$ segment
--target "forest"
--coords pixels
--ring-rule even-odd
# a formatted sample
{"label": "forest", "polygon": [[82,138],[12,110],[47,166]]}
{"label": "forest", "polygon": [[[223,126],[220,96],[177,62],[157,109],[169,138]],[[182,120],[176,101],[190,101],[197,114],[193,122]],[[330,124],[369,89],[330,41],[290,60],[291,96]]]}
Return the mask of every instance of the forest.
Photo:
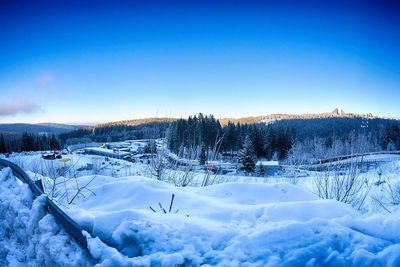
{"label": "forest", "polygon": [[77,143],[88,142],[112,142],[133,139],[145,139],[166,138],[169,149],[180,156],[188,158],[197,158],[201,155],[213,153],[227,158],[236,157],[244,146],[246,138],[252,152],[252,157],[265,159],[286,160],[290,162],[310,162],[317,159],[362,152],[371,152],[385,150],[400,150],[400,122],[396,120],[378,118],[358,117],[313,118],[309,119],[289,119],[266,123],[254,123],[246,124],[226,122],[222,125],[213,115],[205,115],[201,113],[184,119],[149,121],[137,122],[129,124],[119,123],[108,123],[51,136],[26,133],[19,135],[0,134],[0,153],[24,151],[51,150]]}
{"label": "forest", "polygon": [[228,122],[227,126],[222,126],[212,115],[206,116],[200,115],[179,120],[170,126],[167,138],[169,147],[173,152],[187,156],[196,152],[200,146],[205,146],[207,150],[216,150],[223,154],[237,154],[243,147],[247,136],[256,158],[275,159],[279,160],[292,159],[300,157],[309,160],[318,159],[340,155],[364,152],[371,152],[385,150],[400,150],[400,121],[374,118],[331,118],[297,119],[282,120],[271,123],[241,124]]}
{"label": "forest", "polygon": [[25,132],[20,135],[18,134],[8,134],[0,133],[0,154],[4,154],[8,153],[26,151],[39,151],[58,150],[62,148],[60,144],[59,139],[56,135],[39,135]]}

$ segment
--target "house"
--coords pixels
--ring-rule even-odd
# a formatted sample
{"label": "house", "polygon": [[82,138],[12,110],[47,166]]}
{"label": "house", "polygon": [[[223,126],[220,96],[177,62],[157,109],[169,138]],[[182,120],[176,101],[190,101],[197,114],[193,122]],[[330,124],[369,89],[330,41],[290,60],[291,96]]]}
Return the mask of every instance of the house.
{"label": "house", "polygon": [[258,161],[256,164],[256,170],[259,172],[262,167],[263,173],[264,171],[264,176],[272,176],[277,174],[280,169],[279,162],[280,161]]}

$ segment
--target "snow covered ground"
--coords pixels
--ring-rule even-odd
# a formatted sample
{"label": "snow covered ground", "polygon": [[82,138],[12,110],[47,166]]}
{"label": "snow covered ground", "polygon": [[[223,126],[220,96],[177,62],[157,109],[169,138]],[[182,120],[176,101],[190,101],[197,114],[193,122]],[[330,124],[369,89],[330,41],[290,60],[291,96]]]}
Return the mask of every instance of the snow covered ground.
{"label": "snow covered ground", "polygon": [[53,217],[46,212],[45,205],[45,197],[43,196],[33,200],[33,196],[28,186],[20,183],[12,174],[11,169],[7,168],[0,171],[0,266],[91,266],[92,264],[79,246],[64,231],[55,221]]}
{"label": "snow covered ground", "polygon": [[[139,163],[133,163],[122,160],[112,159],[105,161],[104,157],[92,155],[72,154],[64,155],[62,160],[45,160],[41,158],[41,153],[35,152],[30,153],[12,154],[8,160],[12,161],[31,174],[33,179],[44,177],[45,184],[48,193],[53,184],[62,184],[68,181],[72,183],[70,188],[71,194],[82,186],[86,185],[76,182],[76,178],[84,176],[96,175],[96,177],[107,176],[118,178],[130,176],[142,176],[150,178],[155,178],[151,165]],[[166,169],[163,170],[161,180],[165,181],[176,186],[200,186],[207,178],[208,184],[216,184],[230,182],[248,182],[267,183],[286,182],[295,184],[311,192],[316,193],[316,186],[315,182],[325,178],[326,172],[309,171],[292,168],[286,166],[284,171],[275,176],[263,177],[232,175],[218,175],[205,172],[201,170],[195,171],[176,170]],[[389,154],[384,159],[384,155],[378,155],[380,162],[369,169],[361,171],[358,178],[369,184],[363,190],[368,190],[366,199],[362,208],[364,211],[385,211],[385,208],[392,209],[381,205],[390,206],[392,202],[400,202],[400,159]],[[52,191],[50,195],[57,202],[59,197],[66,197],[63,193],[66,188],[60,188],[59,192],[55,192],[54,196]],[[399,199],[393,199],[393,190],[399,190],[398,195]],[[96,178],[88,184],[88,189],[90,189],[90,185],[95,182]],[[84,189],[83,194],[88,194],[90,191]],[[376,200],[381,200],[386,203],[380,203]],[[331,176],[337,175],[330,173]]]}
{"label": "snow covered ground", "polygon": [[[58,203],[74,220],[101,239],[89,238],[90,251],[99,261],[99,266],[314,266],[400,266],[400,210],[393,206],[391,213],[375,210],[362,214],[349,205],[333,200],[322,200],[310,192],[312,181],[318,176],[313,172],[307,172],[305,177],[298,177],[297,186],[286,182],[293,182],[293,177],[275,177],[268,179],[258,177],[214,176],[215,184],[205,187],[197,187],[199,181],[203,179],[205,173],[191,173],[193,182],[186,187],[176,187],[171,177],[178,177],[186,173],[182,171],[170,171],[165,182],[152,178],[148,165],[115,160],[113,164],[103,164],[100,156],[67,155],[71,160],[67,162],[41,160],[38,154],[12,157],[13,162],[20,162],[33,178],[44,178],[47,193],[50,189],[52,170],[71,165],[69,176],[56,186],[59,192],[64,192]],[[1,196],[2,214],[12,206],[13,215],[33,202],[27,188],[12,182],[13,191]],[[60,229],[52,230],[56,225],[50,215],[45,215],[38,225],[38,232],[23,230],[23,234],[36,235],[39,240],[48,234],[67,238]],[[362,173],[371,179],[379,179],[383,177],[396,176],[400,168],[400,162],[396,160],[382,164],[379,169]],[[84,255],[72,246],[72,252],[67,254],[76,261],[88,264]],[[5,250],[9,242],[2,232],[0,255],[8,255],[8,251],[21,251],[17,249]],[[94,161],[100,167],[96,174],[83,168]],[[1,230],[21,227],[13,222],[14,215],[4,221],[12,221],[13,225],[6,227],[3,220]],[[8,193],[9,182],[2,182],[1,190]],[[24,196],[19,204],[14,204],[15,195]],[[380,191],[384,184],[375,185],[374,191]],[[44,164],[53,164],[52,168],[38,168]],[[171,197],[174,193],[174,202],[169,213]],[[9,181],[9,175],[2,175],[4,181]],[[12,256],[3,256],[5,264]],[[34,262],[36,258],[25,258]],[[63,265],[56,262],[51,266]],[[71,247],[67,245],[65,249],[69,251]],[[32,203],[40,202],[39,198]],[[100,239],[111,246],[105,245]],[[49,254],[50,259],[55,255]]]}
{"label": "snow covered ground", "polygon": [[[227,183],[205,187],[192,187],[180,188],[152,179],[134,176],[119,179],[102,177],[102,181],[93,187],[94,195],[79,199],[75,205],[66,210],[76,221],[121,251],[109,248],[97,240],[91,240],[92,253],[101,257],[101,266],[174,266],[178,265],[195,266],[203,265],[218,266],[398,266],[400,262],[400,213],[388,215],[361,215],[350,206],[333,200],[321,200],[314,195],[298,187],[285,183],[268,184],[250,183]],[[171,211],[168,212],[172,193],[176,196]],[[161,209],[158,203],[165,209],[166,213]]]}

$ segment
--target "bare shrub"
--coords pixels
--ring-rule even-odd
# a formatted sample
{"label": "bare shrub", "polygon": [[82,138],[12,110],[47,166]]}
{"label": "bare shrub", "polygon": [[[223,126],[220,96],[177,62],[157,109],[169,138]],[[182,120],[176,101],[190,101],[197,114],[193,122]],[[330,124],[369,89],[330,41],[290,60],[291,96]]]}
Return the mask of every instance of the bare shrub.
{"label": "bare shrub", "polygon": [[[210,170],[206,169],[205,172],[205,174],[201,183],[200,186],[205,187],[203,186],[208,186],[213,184],[216,183],[217,177],[218,177],[217,174],[213,174]],[[224,136],[223,134],[220,138],[219,133],[218,133],[216,137],[212,151],[210,154],[211,154],[211,158],[212,160],[216,160],[219,154],[219,152]]]}
{"label": "bare shrub", "polygon": [[400,205],[400,179],[399,175],[396,175],[384,172],[380,169],[378,169],[379,180],[375,182],[375,186],[376,186],[380,189],[372,195],[372,199],[374,203],[387,212],[391,213],[393,208]]}
{"label": "bare shrub", "polygon": [[65,203],[72,204],[74,200],[76,200],[78,196],[86,197],[85,193],[95,194],[88,187],[91,182],[95,179],[95,175],[90,181],[83,185],[79,184],[77,171],[76,171],[80,158],[74,162],[71,160],[62,162],[55,160],[46,160],[40,159],[29,167],[35,173],[34,180],[41,180],[45,194],[52,200],[60,204]]}
{"label": "bare shrub", "polygon": [[313,180],[312,184],[314,193],[324,199],[334,199],[338,201],[352,205],[356,209],[362,211],[365,209],[365,203],[371,189],[371,183],[364,174],[363,176],[360,171],[363,164],[363,159],[355,159],[345,163],[330,163],[325,165],[323,171],[316,172],[316,176]]}
{"label": "bare shrub", "polygon": [[149,166],[150,170],[151,176],[156,178],[156,179],[161,181],[165,178],[164,177],[166,170],[167,160],[166,158],[164,149],[158,149],[155,155],[156,155],[156,157],[151,159]]}

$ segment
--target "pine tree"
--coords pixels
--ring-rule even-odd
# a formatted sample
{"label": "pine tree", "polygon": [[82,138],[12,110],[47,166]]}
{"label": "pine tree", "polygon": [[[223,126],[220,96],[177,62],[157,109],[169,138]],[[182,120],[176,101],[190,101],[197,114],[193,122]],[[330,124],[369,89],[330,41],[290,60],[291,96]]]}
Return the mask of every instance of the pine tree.
{"label": "pine tree", "polygon": [[36,151],[40,148],[38,148],[38,144],[37,140],[35,140],[34,136],[25,132],[22,134],[21,143],[21,150],[24,151]]}
{"label": "pine tree", "polygon": [[3,134],[1,134],[0,137],[0,154],[4,154],[8,152],[7,146],[5,142]]}
{"label": "pine tree", "polygon": [[201,146],[201,149],[199,157],[199,161],[200,165],[205,165],[206,161],[207,161],[206,148],[204,142],[203,142]]}
{"label": "pine tree", "polygon": [[60,148],[60,144],[58,140],[55,135],[52,135],[49,141],[49,144],[50,150],[59,150]]}
{"label": "pine tree", "polygon": [[255,156],[253,145],[249,136],[247,135],[244,140],[243,144],[243,148],[240,152],[240,161],[242,166],[241,169],[248,173],[251,173],[255,171],[255,164],[254,160]]}
{"label": "pine tree", "polygon": [[31,137],[28,133],[24,132],[22,135],[21,142],[21,150],[24,151],[32,151],[33,141]]}

